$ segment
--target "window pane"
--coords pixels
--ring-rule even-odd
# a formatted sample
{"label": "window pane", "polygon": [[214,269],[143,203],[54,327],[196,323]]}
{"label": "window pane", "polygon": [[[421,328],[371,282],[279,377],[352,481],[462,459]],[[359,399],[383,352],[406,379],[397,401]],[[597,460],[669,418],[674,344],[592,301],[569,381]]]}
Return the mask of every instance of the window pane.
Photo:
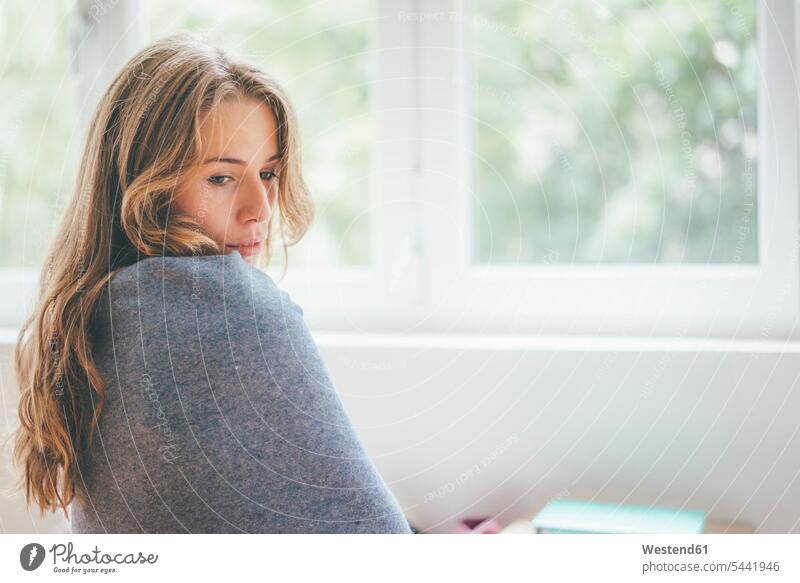
{"label": "window pane", "polygon": [[756,263],[756,98],[759,75],[756,45],[756,7],[754,1],[718,2],[608,0],[602,3],[573,0],[539,0],[532,2],[476,0],[471,30],[474,42],[476,135],[474,222],[474,260],[482,264],[549,263]]}
{"label": "window pane", "polygon": [[0,4],[0,129],[0,267],[35,267],[44,261],[55,223],[62,211],[55,205],[64,204],[70,195],[80,151],[77,112],[77,82],[72,73],[72,55],[70,36],[73,1],[60,0],[46,3],[6,2]]}
{"label": "window pane", "polygon": [[289,250],[291,266],[322,267],[365,264],[369,261],[368,244],[368,150],[371,130],[368,109],[368,72],[367,47],[372,11],[368,0],[339,3],[302,0],[227,0],[223,6],[216,0],[185,1],[181,0],[159,0],[146,3],[148,42],[182,29],[199,32],[255,61],[284,86],[297,111],[303,140],[303,158],[306,178],[317,207],[317,219],[302,242]]}

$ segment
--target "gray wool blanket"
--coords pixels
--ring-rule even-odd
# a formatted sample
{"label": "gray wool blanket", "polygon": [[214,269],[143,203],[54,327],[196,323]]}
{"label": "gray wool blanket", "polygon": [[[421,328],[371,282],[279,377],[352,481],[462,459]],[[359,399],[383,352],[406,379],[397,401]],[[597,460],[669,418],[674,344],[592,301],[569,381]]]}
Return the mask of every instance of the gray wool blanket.
{"label": "gray wool blanket", "polygon": [[146,258],[117,272],[109,283],[92,321],[93,353],[106,387],[106,402],[90,452],[80,462],[82,484],[90,499],[85,507],[73,501],[69,510],[73,533],[411,533],[409,522],[368,456],[345,411],[303,317],[303,310],[265,273],[247,264],[237,251],[227,255]]}

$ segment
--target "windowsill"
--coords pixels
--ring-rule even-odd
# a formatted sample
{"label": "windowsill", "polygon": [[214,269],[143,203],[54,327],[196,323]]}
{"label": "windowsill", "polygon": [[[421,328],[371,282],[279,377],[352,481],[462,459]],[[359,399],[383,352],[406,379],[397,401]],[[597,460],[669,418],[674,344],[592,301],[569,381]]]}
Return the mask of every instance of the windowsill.
{"label": "windowsill", "polygon": [[416,334],[388,333],[382,334],[370,333],[317,331],[312,334],[320,347],[396,349],[515,351],[610,352],[694,352],[717,353],[754,353],[767,354],[800,353],[800,340],[742,339],[711,339],[668,337],[634,337],[541,335],[523,334],[448,334],[422,333]]}
{"label": "windowsill", "polygon": [[[711,339],[668,337],[601,337],[517,334],[378,333],[311,331],[318,345],[323,348],[359,348],[385,350],[409,349],[416,350],[447,350],[514,351],[609,352],[689,352],[712,353],[800,354],[800,340],[743,339]],[[17,329],[0,326],[0,348],[11,348],[16,344]]]}
{"label": "windowsill", "polygon": [[18,331],[16,328],[6,327],[0,327],[0,348],[4,348],[16,345]]}

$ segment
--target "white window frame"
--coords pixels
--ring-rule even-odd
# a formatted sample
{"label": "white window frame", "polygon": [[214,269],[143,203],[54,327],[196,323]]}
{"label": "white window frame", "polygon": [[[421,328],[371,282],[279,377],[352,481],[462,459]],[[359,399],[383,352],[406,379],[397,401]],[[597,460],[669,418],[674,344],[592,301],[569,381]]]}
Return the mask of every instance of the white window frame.
{"label": "white window frame", "polygon": [[[800,267],[798,237],[798,111],[796,9],[792,0],[758,0],[757,42],[762,75],[758,97],[758,143],[757,196],[758,264],[749,265],[534,265],[520,269],[471,265],[471,207],[473,150],[469,27],[471,3],[459,0],[376,0],[374,25],[371,36],[374,77],[370,82],[370,108],[376,130],[370,160],[370,267],[313,272],[291,267],[281,284],[303,308],[312,329],[385,332],[531,333],[588,335],[795,338],[800,301]],[[93,106],[97,91],[143,43],[140,0],[99,3],[81,0],[78,5],[85,26],[90,10],[105,9],[76,45],[81,78],[82,104]],[[31,298],[38,270],[0,269],[0,324],[21,321],[20,298]]]}
{"label": "white window frame", "polygon": [[[759,0],[757,42],[762,75],[758,98],[758,165],[757,184],[758,264],[708,265],[538,265],[524,268],[478,267],[471,264],[470,178],[473,150],[465,121],[473,115],[466,89],[472,86],[466,61],[470,54],[469,40],[461,33],[471,14],[466,3],[455,0],[436,0],[422,4],[430,15],[437,10],[457,15],[453,20],[430,18],[421,23],[421,53],[422,131],[424,199],[429,205],[438,205],[457,220],[446,222],[432,216],[423,229],[430,252],[431,275],[429,324],[432,329],[453,331],[516,332],[559,334],[785,338],[794,336],[798,313],[798,104],[795,2],[788,0]],[[440,58],[444,51],[452,52],[452,59]]]}

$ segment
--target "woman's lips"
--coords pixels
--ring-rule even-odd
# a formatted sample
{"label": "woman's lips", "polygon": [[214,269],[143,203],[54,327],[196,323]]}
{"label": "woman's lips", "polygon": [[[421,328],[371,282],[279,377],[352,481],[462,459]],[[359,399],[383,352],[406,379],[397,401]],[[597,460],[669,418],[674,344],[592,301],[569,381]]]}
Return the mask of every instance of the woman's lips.
{"label": "woman's lips", "polygon": [[228,248],[239,251],[240,255],[246,256],[253,255],[257,253],[261,250],[261,241],[251,245],[226,245]]}

